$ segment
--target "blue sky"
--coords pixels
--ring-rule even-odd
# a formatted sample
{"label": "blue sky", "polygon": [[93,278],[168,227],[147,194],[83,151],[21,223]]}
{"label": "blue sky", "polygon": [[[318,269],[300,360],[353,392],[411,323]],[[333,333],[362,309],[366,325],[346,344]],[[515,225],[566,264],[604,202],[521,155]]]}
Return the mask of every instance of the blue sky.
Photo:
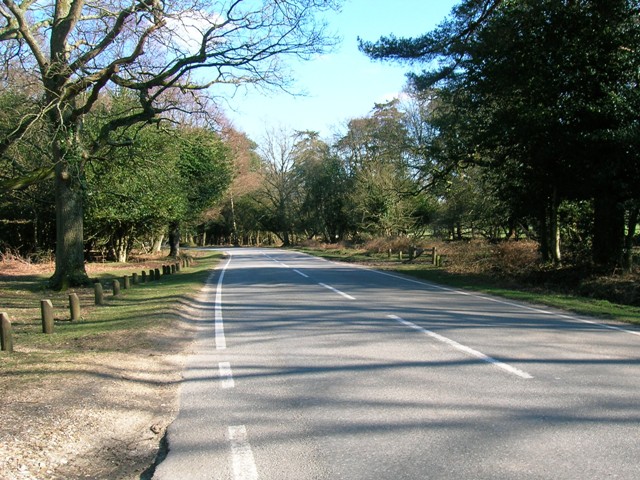
{"label": "blue sky", "polygon": [[370,112],[376,102],[388,101],[400,92],[406,81],[407,66],[372,61],[358,51],[357,36],[367,40],[377,40],[380,36],[393,34],[399,37],[414,37],[431,30],[448,15],[458,0],[345,0],[342,12],[327,15],[329,30],[337,32],[342,40],[334,52],[303,63],[289,63],[295,79],[294,90],[307,92],[304,97],[290,95],[285,93],[250,90],[238,92],[229,102],[226,113],[236,128],[245,132],[255,141],[260,142],[268,128],[285,128],[293,130],[316,130],[327,140],[336,132],[343,130],[349,119],[365,116]]}

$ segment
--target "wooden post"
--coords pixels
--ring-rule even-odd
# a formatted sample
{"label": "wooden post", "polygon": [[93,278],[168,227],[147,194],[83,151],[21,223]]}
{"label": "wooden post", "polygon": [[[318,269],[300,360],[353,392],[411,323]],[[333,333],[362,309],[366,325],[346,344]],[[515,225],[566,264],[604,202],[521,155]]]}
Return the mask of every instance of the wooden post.
{"label": "wooden post", "polygon": [[157,267],[155,270],[154,268],[155,278],[157,280],[161,279],[160,278],[160,271]]}
{"label": "wooden post", "polygon": [[13,344],[12,325],[7,314],[3,312],[4,313],[0,313],[0,349],[9,353],[13,353]]}
{"label": "wooden post", "polygon": [[175,264],[171,264],[170,267],[171,274],[175,274],[177,270],[176,271],[176,266]]}
{"label": "wooden post", "polygon": [[138,273],[136,272],[135,271],[132,275],[132,283],[133,285],[137,285],[139,282]]}
{"label": "wooden post", "polygon": [[143,270],[141,273],[141,282],[143,283],[147,283],[147,275],[146,271]]}
{"label": "wooden post", "polygon": [[95,284],[94,282],[95,305],[103,305],[104,303],[104,294],[102,285],[100,282],[96,282]]}
{"label": "wooden post", "polygon": [[130,278],[128,275],[124,275],[123,277],[123,281],[122,288],[125,289],[129,289],[130,287]]}
{"label": "wooden post", "polygon": [[113,282],[113,296],[118,296],[120,293],[120,283],[119,281],[114,279]]}
{"label": "wooden post", "polygon": [[398,258],[401,262],[402,261],[403,255],[403,253],[401,249],[398,253]]}
{"label": "wooden post", "polygon": [[149,272],[149,279],[150,281],[154,281],[155,279],[155,271],[152,269],[150,269]]}
{"label": "wooden post", "polygon": [[436,247],[433,247],[432,250],[432,263],[433,265],[437,265],[437,258]]}
{"label": "wooden post", "polygon": [[54,324],[53,309],[52,302],[46,298],[45,300],[41,300],[41,305],[42,327],[43,333],[48,334],[52,334],[54,329]]}
{"label": "wooden post", "polygon": [[80,304],[78,296],[76,293],[70,293],[69,296],[70,320],[73,321],[78,321],[81,317]]}
{"label": "wooden post", "polygon": [[178,262],[176,262],[175,267],[176,272],[180,272],[181,268],[181,264],[178,260]]}

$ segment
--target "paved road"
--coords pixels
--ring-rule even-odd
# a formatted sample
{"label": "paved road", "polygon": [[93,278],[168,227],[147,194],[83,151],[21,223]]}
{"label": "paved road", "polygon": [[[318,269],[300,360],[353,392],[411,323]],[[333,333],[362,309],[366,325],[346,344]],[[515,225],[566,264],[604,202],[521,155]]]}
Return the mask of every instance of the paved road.
{"label": "paved road", "polygon": [[537,479],[640,479],[640,332],[632,327],[602,324],[563,313],[437,286],[394,275],[333,263],[286,250],[235,249],[211,278],[194,316],[201,333],[183,385],[180,415],[168,431],[169,455],[157,469],[154,479]]}

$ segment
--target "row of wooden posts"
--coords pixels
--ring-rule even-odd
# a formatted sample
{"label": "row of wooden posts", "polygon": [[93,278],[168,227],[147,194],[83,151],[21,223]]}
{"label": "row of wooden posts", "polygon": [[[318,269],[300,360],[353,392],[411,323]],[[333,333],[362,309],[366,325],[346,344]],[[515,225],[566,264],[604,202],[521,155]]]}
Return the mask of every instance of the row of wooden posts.
{"label": "row of wooden posts", "polygon": [[[167,275],[174,274],[181,271],[181,267],[187,267],[192,265],[192,259],[188,257],[184,257],[180,262],[162,266],[162,274],[159,268],[152,269],[148,272],[142,271],[140,275],[134,272],[131,276],[123,275],[121,284],[119,279],[112,280],[112,289],[114,297],[119,296],[122,289],[128,289],[133,285],[159,280],[161,275]],[[7,314],[3,312],[0,315],[0,349],[9,353],[13,352],[13,341],[12,324]],[[40,301],[41,306],[42,332],[45,334],[52,334],[54,330],[54,313],[52,301],[48,299],[44,299]],[[70,320],[72,322],[81,320],[81,313],[79,297],[76,293],[70,293],[69,298]],[[105,293],[102,285],[98,280],[94,284],[94,289],[95,305],[100,306],[105,304]]]}
{"label": "row of wooden posts", "polygon": [[[444,260],[444,255],[438,255],[436,247],[434,247],[427,249],[419,248],[411,245],[408,249],[408,257],[406,262],[410,262],[422,255],[425,254],[431,258],[432,265],[440,267]],[[398,250],[398,260],[403,261],[403,257],[404,253],[402,250]],[[391,258],[392,254],[392,249],[388,249],[388,258]]]}

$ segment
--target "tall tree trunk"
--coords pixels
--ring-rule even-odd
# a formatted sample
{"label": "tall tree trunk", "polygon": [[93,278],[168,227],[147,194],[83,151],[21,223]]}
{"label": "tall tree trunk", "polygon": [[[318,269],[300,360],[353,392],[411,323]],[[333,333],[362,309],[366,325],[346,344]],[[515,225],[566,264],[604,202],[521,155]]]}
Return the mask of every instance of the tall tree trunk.
{"label": "tall tree trunk", "polygon": [[623,205],[613,197],[609,195],[603,195],[595,198],[594,205],[594,231],[592,251],[593,261],[598,265],[610,268],[621,264],[624,245],[624,215],[625,211]]}
{"label": "tall tree trunk", "polygon": [[233,194],[231,194],[230,199],[231,214],[232,224],[232,230],[231,234],[232,238],[232,242],[234,246],[239,246],[239,242],[237,230],[237,227],[235,211],[235,207]]}
{"label": "tall tree trunk", "polygon": [[116,239],[115,245],[116,261],[122,263],[126,263],[128,260],[128,241],[127,237],[123,236]]}
{"label": "tall tree trunk", "polygon": [[171,222],[169,229],[169,244],[170,248],[169,257],[177,258],[180,253],[180,237],[179,222]]}
{"label": "tall tree trunk", "polygon": [[164,234],[161,234],[153,240],[153,245],[152,252],[155,253],[159,253],[161,252],[162,244],[164,238]]}
{"label": "tall tree trunk", "polygon": [[562,258],[561,253],[561,240],[560,233],[559,210],[560,202],[557,193],[557,187],[554,186],[552,196],[549,207],[550,207],[549,217],[550,251],[552,260],[555,266],[560,266]]}
{"label": "tall tree trunk", "polygon": [[79,182],[69,171],[69,165],[62,157],[60,150],[56,148],[55,186],[56,208],[56,238],[55,271],[50,280],[50,287],[56,290],[64,290],[70,287],[89,284],[89,279],[85,269],[84,256],[83,225],[83,197]]}
{"label": "tall tree trunk", "polygon": [[623,262],[623,269],[626,273],[630,273],[633,268],[633,246],[635,233],[640,214],[640,206],[636,203],[630,208],[625,239]]}
{"label": "tall tree trunk", "polygon": [[539,225],[538,230],[540,246],[540,251],[542,258],[543,262],[547,262],[551,259],[550,248],[549,236],[548,219],[547,208],[541,207],[538,210],[538,223]]}

